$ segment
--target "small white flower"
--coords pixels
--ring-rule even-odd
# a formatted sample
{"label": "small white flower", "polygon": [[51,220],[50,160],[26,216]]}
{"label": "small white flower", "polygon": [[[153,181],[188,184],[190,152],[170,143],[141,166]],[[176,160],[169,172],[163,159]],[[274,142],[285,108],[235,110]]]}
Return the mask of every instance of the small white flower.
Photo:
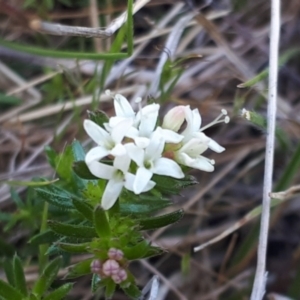
{"label": "small white flower", "polygon": [[[107,210],[111,208],[115,203],[120,195],[122,191],[123,186],[130,191],[134,191],[134,184],[136,176],[128,172],[129,167],[131,159],[127,154],[122,156],[116,156],[113,162],[113,166],[108,165],[101,163],[97,161],[93,161],[88,164],[87,165],[91,173],[96,177],[108,180],[106,187],[103,194],[101,204],[103,209]],[[139,193],[148,191],[154,187],[155,183],[152,181],[148,181],[148,183],[141,188],[137,189],[140,191]]]}
{"label": "small white flower", "polygon": [[132,143],[126,145],[126,148],[131,159],[137,164],[138,168],[136,174],[135,180],[133,184],[133,191],[137,194],[141,192],[148,184],[153,175],[154,174],[163,175],[172,177],[177,178],[183,178],[184,174],[181,169],[179,165],[174,161],[170,159],[161,156],[163,151],[165,142],[161,135],[157,132],[154,132],[151,138],[148,146],[144,149],[142,149]]}
{"label": "small white flower", "polygon": [[174,152],[175,158],[176,161],[181,164],[193,168],[201,170],[208,172],[212,172],[214,169],[214,161],[207,158],[201,155],[205,151],[208,149],[207,137],[203,134],[203,139],[196,138],[192,138],[182,146],[179,150]]}
{"label": "small white flower", "polygon": [[224,120],[220,120],[221,117],[227,114],[228,113],[224,110],[223,110],[221,115],[212,122],[204,127],[201,128],[201,124],[202,120],[199,112],[198,109],[191,110],[189,106],[185,106],[185,116],[187,124],[187,125],[185,129],[181,134],[184,136],[183,141],[184,143],[189,141],[189,140],[193,138],[197,138],[201,141],[205,139],[209,148],[214,151],[218,153],[224,152],[225,148],[221,146],[216,142],[212,139],[206,136],[202,131],[211,126],[218,123],[224,122],[226,123],[228,122],[226,116]]}
{"label": "small white flower", "polygon": [[117,125],[116,127],[112,128],[111,132],[109,133],[97,124],[90,120],[84,120],[84,128],[87,133],[94,142],[99,145],[90,150],[86,155],[85,159],[86,165],[93,161],[97,161],[108,155],[118,156],[126,154],[126,149],[121,143],[127,131],[131,126],[132,122],[129,120],[124,120]]}

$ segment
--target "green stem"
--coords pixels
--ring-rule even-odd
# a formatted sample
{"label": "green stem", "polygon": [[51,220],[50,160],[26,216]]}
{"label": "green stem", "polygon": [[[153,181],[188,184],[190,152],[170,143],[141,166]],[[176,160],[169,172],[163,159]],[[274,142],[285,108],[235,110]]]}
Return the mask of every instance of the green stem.
{"label": "green stem", "polygon": [[[46,255],[45,255],[47,251],[48,247],[48,244],[43,244],[39,246],[39,269],[41,273],[42,271],[47,263],[48,263],[48,259]],[[48,211],[49,206],[48,202],[44,202],[44,206],[43,211],[41,223],[40,233],[44,232],[47,228],[47,225]]]}

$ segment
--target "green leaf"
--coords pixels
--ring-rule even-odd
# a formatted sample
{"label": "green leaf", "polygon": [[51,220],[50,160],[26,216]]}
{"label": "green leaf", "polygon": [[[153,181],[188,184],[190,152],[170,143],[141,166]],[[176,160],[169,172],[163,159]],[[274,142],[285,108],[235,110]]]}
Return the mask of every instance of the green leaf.
{"label": "green leaf", "polygon": [[97,237],[97,234],[94,228],[92,227],[77,225],[67,224],[49,220],[48,223],[49,228],[55,232],[56,233],[63,236],[81,238],[92,238]]}
{"label": "green leaf", "polygon": [[75,51],[77,52],[65,51],[59,51],[37,47],[30,46],[17,43],[13,42],[5,41],[4,39],[0,39],[0,45],[18,51],[20,51],[42,56],[60,58],[70,58],[96,60],[113,60],[120,59],[129,57],[127,53],[93,53],[83,52]]}
{"label": "green leaf", "polygon": [[64,152],[58,155],[56,158],[55,164],[56,168],[55,168],[58,175],[63,179],[68,182],[70,182],[72,178],[72,167],[74,160],[73,151],[72,146],[68,145],[64,150]]}
{"label": "green leaf", "polygon": [[67,252],[76,253],[86,253],[87,251],[87,247],[89,247],[90,243],[70,244],[72,243],[57,243],[57,246],[61,249]]}
{"label": "green leaf", "polygon": [[16,254],[13,259],[13,263],[14,281],[14,286],[25,296],[27,296],[27,289],[25,277],[23,269],[21,260],[20,259]]}
{"label": "green leaf", "polygon": [[93,180],[100,179],[96,177],[91,173],[86,164],[85,161],[77,161],[76,163],[75,161],[72,167],[75,174],[81,178],[89,180]]}
{"label": "green leaf", "polygon": [[23,295],[15,288],[0,279],[0,296],[2,297],[6,300],[21,300],[23,299]]}
{"label": "green leaf", "polygon": [[47,157],[47,159],[52,168],[56,169],[55,168],[55,162],[58,155],[50,146],[46,146],[45,148],[45,152]]}
{"label": "green leaf", "polygon": [[149,214],[162,209],[171,205],[171,201],[161,200],[153,200],[145,201],[141,199],[140,202],[126,203],[120,203],[120,212],[127,215],[134,214]]}
{"label": "green leaf", "polygon": [[94,214],[94,225],[98,235],[101,238],[109,238],[111,234],[110,226],[108,221],[106,213],[101,206],[97,206],[95,209]]}
{"label": "green leaf", "polygon": [[109,122],[109,118],[105,112],[100,110],[98,110],[94,112],[88,111],[88,116],[90,120],[91,120],[101,127],[104,128],[104,123],[108,123]]}
{"label": "green leaf", "polygon": [[11,260],[4,260],[3,265],[7,280],[10,285],[15,286],[15,278],[14,274],[13,265]]}
{"label": "green leaf", "polygon": [[92,222],[93,222],[93,208],[88,204],[82,200],[74,199],[72,199],[73,205],[77,211],[81,213],[86,219]]}
{"label": "green leaf", "polygon": [[115,293],[116,287],[116,283],[111,279],[109,280],[107,280],[105,292],[105,298],[108,299],[112,298],[113,294]]}
{"label": "green leaf", "polygon": [[174,212],[164,215],[161,216],[144,219],[139,220],[140,228],[140,230],[148,230],[160,228],[174,223],[179,221],[183,216],[184,215],[184,211],[185,210],[181,209]]}
{"label": "green leaf", "polygon": [[85,158],[85,152],[82,146],[79,142],[80,141],[74,140],[71,146],[72,147],[73,157],[75,162],[84,160]]}
{"label": "green leaf", "polygon": [[122,249],[125,258],[129,260],[133,260],[143,258],[145,254],[146,254],[149,247],[149,242],[145,240],[143,240],[143,241],[131,247],[126,247]]}
{"label": "green leaf", "polygon": [[38,188],[36,189],[37,195],[41,197],[46,201],[51,204],[61,208],[69,210],[69,209],[73,209],[72,198],[75,198],[75,196],[64,190],[56,186],[46,186],[48,187]]}
{"label": "green leaf", "polygon": [[156,175],[152,176],[152,180],[156,182],[156,184],[155,188],[163,193],[170,194],[178,194],[182,191],[181,190],[187,187],[194,185],[198,183],[196,180],[193,176],[186,175],[183,179],[178,179],[166,176]]}
{"label": "green leaf", "polygon": [[76,265],[70,267],[69,272],[67,276],[68,279],[73,278],[79,277],[91,273],[91,268],[90,266],[94,258],[90,258],[75,264]]}
{"label": "green leaf", "polygon": [[43,271],[42,275],[40,276],[33,287],[32,292],[38,296],[41,297],[48,289],[52,283],[55,279],[60,268],[62,264],[62,257],[58,257],[53,260],[47,264],[47,265]]}
{"label": "green leaf", "polygon": [[47,296],[42,299],[44,300],[59,300],[64,299],[64,298],[69,292],[72,288],[73,287],[73,283],[67,283],[61,286],[57,289],[48,294]]}
{"label": "green leaf", "polygon": [[134,299],[138,299],[141,295],[141,293],[137,286],[134,284],[130,284],[129,286],[130,287],[122,288],[125,293],[130,297]]}
{"label": "green leaf", "polygon": [[49,185],[59,180],[60,179],[53,179],[55,180],[47,181],[39,181],[41,182],[33,181],[17,181],[13,180],[9,181],[1,181],[1,183],[5,183],[11,186],[27,186],[25,187],[33,186],[31,187],[44,186]]}
{"label": "green leaf", "polygon": [[99,278],[98,274],[93,274],[91,284],[91,289],[92,293],[95,293],[97,290],[99,286],[98,285],[101,279]]}
{"label": "green leaf", "polygon": [[7,95],[1,92],[0,93],[0,105],[8,105],[6,104],[11,105],[17,105],[22,103],[22,100],[19,98],[12,96]]}
{"label": "green leaf", "polygon": [[58,238],[57,234],[50,230],[46,230],[48,231],[44,231],[37,234],[30,239],[28,243],[35,246],[43,244],[50,244],[56,241]]}
{"label": "green leaf", "polygon": [[164,250],[158,247],[151,247],[153,246],[149,247],[146,253],[143,257],[144,258],[148,258],[156,256],[161,255],[165,252]]}
{"label": "green leaf", "polygon": [[20,197],[14,188],[11,188],[10,191],[11,197],[14,202],[18,207],[19,208],[25,209],[25,205],[23,200]]}

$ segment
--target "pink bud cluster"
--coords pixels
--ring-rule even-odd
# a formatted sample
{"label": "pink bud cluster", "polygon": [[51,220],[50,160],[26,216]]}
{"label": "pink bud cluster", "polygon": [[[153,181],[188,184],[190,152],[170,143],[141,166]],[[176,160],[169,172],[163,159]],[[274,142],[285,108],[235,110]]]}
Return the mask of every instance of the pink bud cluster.
{"label": "pink bud cluster", "polygon": [[121,283],[127,279],[127,274],[126,270],[122,267],[122,262],[124,255],[122,251],[118,249],[114,248],[110,248],[108,252],[108,258],[106,261],[102,262],[98,259],[93,260],[91,264],[91,272],[97,274],[102,277],[111,277],[113,281],[117,284]]}

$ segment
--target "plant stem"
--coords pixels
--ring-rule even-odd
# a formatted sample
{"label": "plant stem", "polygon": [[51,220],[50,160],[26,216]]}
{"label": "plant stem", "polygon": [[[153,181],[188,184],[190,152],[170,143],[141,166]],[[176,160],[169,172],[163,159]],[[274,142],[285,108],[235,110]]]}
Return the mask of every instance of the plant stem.
{"label": "plant stem", "polygon": [[[48,248],[48,244],[44,244],[39,246],[39,269],[41,273],[48,261],[48,259],[46,255],[46,252]],[[40,232],[44,232],[47,228],[48,208],[49,206],[48,201],[47,203],[45,200],[44,205],[44,207],[42,216]]]}
{"label": "plant stem", "polygon": [[271,17],[270,40],[270,51],[269,64],[270,68],[269,75],[268,109],[267,116],[268,123],[267,132],[266,150],[265,155],[265,170],[264,177],[263,198],[260,233],[259,240],[258,251],[257,266],[251,298],[251,300],[260,300],[264,297],[267,276],[266,271],[266,261],[267,247],[270,212],[270,203],[271,199],[269,194],[272,190],[273,164],[276,121],[277,82],[278,78],[278,54],[280,30],[280,0],[271,0]]}

